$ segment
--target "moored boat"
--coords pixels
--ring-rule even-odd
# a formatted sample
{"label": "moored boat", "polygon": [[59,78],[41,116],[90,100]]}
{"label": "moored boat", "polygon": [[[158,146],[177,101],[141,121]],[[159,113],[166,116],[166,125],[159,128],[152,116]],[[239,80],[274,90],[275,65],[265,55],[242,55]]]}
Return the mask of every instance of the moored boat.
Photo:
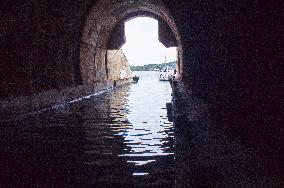
{"label": "moored boat", "polygon": [[136,83],[138,82],[139,78],[139,77],[135,75],[133,78],[133,82]]}
{"label": "moored boat", "polygon": [[167,66],[166,65],[166,56],[165,59],[165,65],[164,70],[163,70],[159,72],[159,81],[170,81],[172,79],[172,75],[169,70]]}
{"label": "moored boat", "polygon": [[167,71],[163,72],[160,72],[159,75],[159,81],[170,81],[172,78],[171,74]]}

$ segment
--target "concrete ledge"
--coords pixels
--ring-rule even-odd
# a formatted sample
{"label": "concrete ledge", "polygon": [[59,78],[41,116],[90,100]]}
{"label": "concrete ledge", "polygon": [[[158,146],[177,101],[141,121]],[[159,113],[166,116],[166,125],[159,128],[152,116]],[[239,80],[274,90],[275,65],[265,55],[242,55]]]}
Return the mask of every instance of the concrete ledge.
{"label": "concrete ledge", "polygon": [[125,78],[127,79],[117,80],[116,83],[116,87],[118,87],[128,84],[133,83],[133,78]]}
{"label": "concrete ledge", "polygon": [[[10,99],[0,101],[0,122],[8,121],[24,114],[34,113],[42,110],[51,108],[58,105],[63,105],[68,103],[74,101],[78,100],[87,96],[93,95],[101,91],[106,91],[104,90],[112,89],[114,85],[114,81],[105,81],[99,82],[93,84],[77,86],[78,87],[71,87],[60,90],[51,90],[38,93],[32,95],[19,97],[15,98],[8,98]],[[116,86],[121,86],[132,82],[132,78],[125,79],[116,81]]]}

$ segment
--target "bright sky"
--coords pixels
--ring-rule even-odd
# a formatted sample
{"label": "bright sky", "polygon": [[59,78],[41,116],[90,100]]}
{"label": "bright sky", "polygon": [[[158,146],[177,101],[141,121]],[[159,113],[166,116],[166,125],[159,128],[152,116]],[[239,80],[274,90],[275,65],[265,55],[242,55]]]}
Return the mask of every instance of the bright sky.
{"label": "bright sky", "polygon": [[125,23],[125,27],[126,43],[122,48],[122,49],[126,56],[129,62],[129,64],[133,66],[149,64],[157,64],[164,63],[166,55],[167,59],[167,63],[168,62],[176,61],[176,48],[166,48],[163,44],[158,41],[158,21],[154,19],[146,17],[137,17],[139,18],[132,19]]}

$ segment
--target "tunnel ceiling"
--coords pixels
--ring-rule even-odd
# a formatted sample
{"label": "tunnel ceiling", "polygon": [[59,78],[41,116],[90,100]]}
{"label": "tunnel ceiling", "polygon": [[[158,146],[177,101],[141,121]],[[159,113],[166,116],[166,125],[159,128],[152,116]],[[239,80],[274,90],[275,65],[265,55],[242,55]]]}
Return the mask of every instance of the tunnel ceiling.
{"label": "tunnel ceiling", "polygon": [[144,11],[137,11],[130,13],[123,18],[115,27],[113,30],[108,43],[106,47],[110,50],[120,49],[126,42],[125,31],[125,22],[138,17],[147,17],[152,18],[158,21],[158,39],[166,48],[173,47],[177,47],[178,45],[176,38],[172,30],[167,23],[162,18],[155,14],[150,12]]}

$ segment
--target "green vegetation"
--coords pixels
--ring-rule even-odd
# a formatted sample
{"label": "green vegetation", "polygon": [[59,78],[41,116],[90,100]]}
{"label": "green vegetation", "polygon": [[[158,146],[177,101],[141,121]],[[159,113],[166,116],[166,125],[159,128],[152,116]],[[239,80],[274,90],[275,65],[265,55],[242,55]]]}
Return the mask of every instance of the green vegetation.
{"label": "green vegetation", "polygon": [[[164,69],[165,65],[165,63],[161,63],[163,64],[149,64],[141,66],[132,66],[130,67],[132,71],[149,71],[160,70]],[[166,67],[167,66],[170,68],[175,69],[176,67],[176,62],[170,62],[166,63]]]}

